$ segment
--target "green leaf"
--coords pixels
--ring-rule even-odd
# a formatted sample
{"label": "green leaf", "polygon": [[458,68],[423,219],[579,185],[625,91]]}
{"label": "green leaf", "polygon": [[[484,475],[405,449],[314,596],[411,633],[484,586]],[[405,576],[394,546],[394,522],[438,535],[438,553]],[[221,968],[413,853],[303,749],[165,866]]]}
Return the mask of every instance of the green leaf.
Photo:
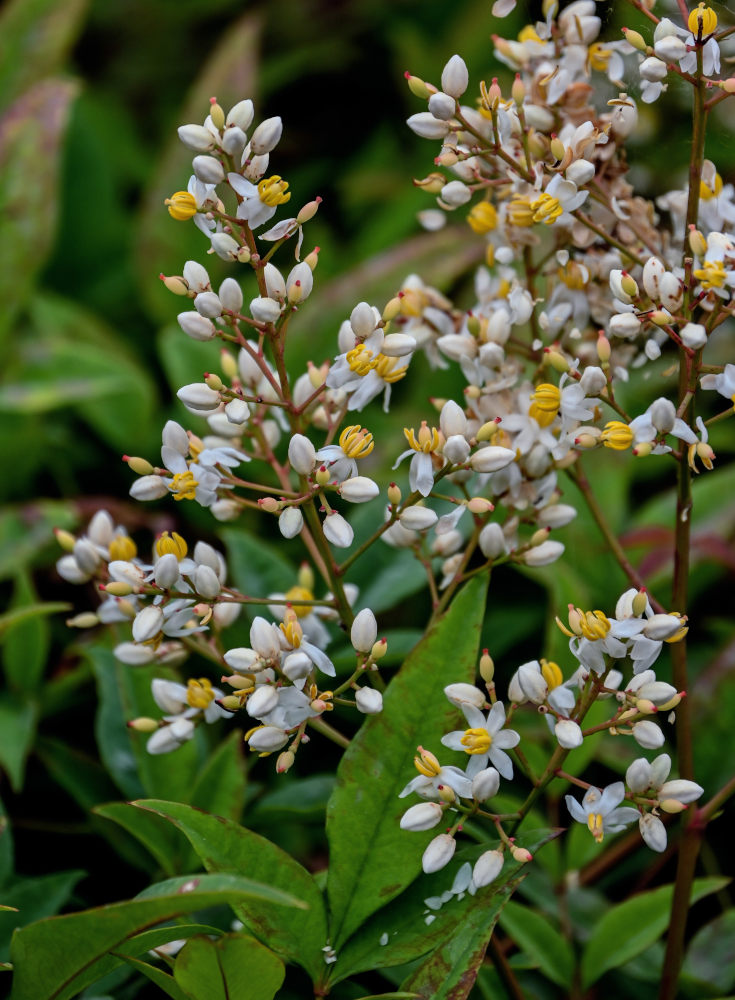
{"label": "green leaf", "polygon": [[7,960],[10,956],[10,948],[11,938],[16,928],[24,926],[45,917],[50,917],[67,904],[77,883],[85,876],[85,872],[77,870],[21,879],[8,888],[4,889],[2,901],[4,905],[15,908],[17,912],[0,912],[0,959]]}
{"label": "green leaf", "polygon": [[10,823],[8,817],[1,800],[0,801],[0,887],[4,886],[14,869],[14,855],[13,838]]}
{"label": "green leaf", "polygon": [[[595,928],[587,944],[582,960],[582,985],[585,990],[608,970],[619,967],[649,946],[661,936],[668,926],[673,890],[673,886],[668,885],[639,894],[608,910]],[[691,900],[692,905],[704,896],[720,890],[729,883],[730,879],[719,877],[696,879],[693,886]]]}
{"label": "green leaf", "polygon": [[247,814],[254,820],[272,822],[280,821],[295,822],[307,820],[323,820],[327,804],[336,782],[334,774],[304,776],[295,777],[290,780],[284,775],[285,781],[262,796]]}
{"label": "green leaf", "polygon": [[0,36],[3,40],[3,52],[0,58],[0,104],[6,106],[37,80],[56,73],[62,69],[67,56],[79,33],[89,0],[66,0],[62,5],[55,0],[9,0],[0,15]]}
{"label": "green leaf", "polygon": [[[389,559],[375,565],[375,561],[365,560],[365,587],[360,590],[359,601],[361,606],[368,607],[376,613],[398,606],[406,598],[416,593],[426,586],[426,570],[409,550],[394,550]],[[361,578],[359,571],[362,567],[359,561],[356,565],[355,581],[359,583]]]}
{"label": "green leaf", "polygon": [[415,747],[420,743],[437,748],[441,735],[449,730],[458,711],[447,702],[442,689],[448,683],[474,680],[481,627],[484,615],[487,580],[484,576],[472,579],[456,597],[449,611],[439,620],[409,656],[386,690],[383,712],[367,719],[343,756],[337,772],[338,781],[327,811],[327,834],[330,845],[330,864],[327,886],[330,909],[332,943],[337,950],[368,916],[399,894],[418,875],[422,851],[433,834],[419,835],[400,830],[399,820],[407,805],[397,797],[411,777],[411,760]]}
{"label": "green leaf", "polygon": [[[67,602],[39,602],[14,608],[0,615],[0,640],[6,639],[9,633],[31,621],[42,616],[56,615],[71,610],[73,606]],[[33,627],[37,628],[38,624]]]}
{"label": "green leaf", "polygon": [[242,816],[245,800],[246,773],[243,756],[243,738],[241,730],[235,730],[229,734],[211,754],[198,775],[191,794],[191,804],[199,809],[235,820]]}
{"label": "green leaf", "polygon": [[[50,613],[47,605],[39,604],[31,578],[27,571],[20,570],[16,577],[11,606],[14,612],[32,611],[26,618],[16,619],[4,641],[3,662],[8,685],[13,690],[34,693],[42,676],[48,655],[50,638],[48,622],[45,617]],[[3,626],[7,627],[4,614],[0,619],[0,638],[3,634]],[[61,610],[57,601],[55,614]],[[64,611],[71,606],[66,605]]]}
{"label": "green leaf", "polygon": [[[485,843],[464,848],[458,851],[448,866],[439,872],[428,875],[423,873],[399,896],[368,918],[339,951],[338,960],[331,974],[331,981],[336,982],[368,970],[405,965],[432,951],[448,939],[473,908],[478,907],[489,915],[495,914],[509,896],[508,884],[518,877],[524,866],[511,860],[507,861],[499,878],[492,885],[479,889],[475,895],[455,893],[448,895],[465,864],[473,865],[484,851],[500,845]],[[547,831],[532,832],[523,837],[523,844],[534,853],[554,836]],[[427,916],[434,918],[427,924]]]}
{"label": "green leaf", "polygon": [[263,883],[295,892],[308,906],[309,912],[294,922],[291,914],[285,914],[267,903],[249,902],[236,910],[248,930],[270,946],[278,955],[302,965],[315,979],[324,969],[322,948],[327,940],[326,913],[322,896],[313,878],[300,864],[271,842],[225,818],[213,816],[179,803],[150,800],[144,800],[133,804],[167,819],[185,834],[208,871],[246,872]]}
{"label": "green leaf", "polygon": [[69,80],[45,79],[34,86],[17,100],[0,120],[0,299],[4,304],[0,322],[0,341],[11,327],[30,292],[51,246],[57,214],[57,187],[60,151],[67,124],[69,109],[78,89],[77,83]]}
{"label": "green leaf", "polygon": [[528,907],[511,901],[507,905],[500,917],[500,925],[516,944],[532,958],[546,978],[561,986],[570,988],[574,972],[574,955],[570,945],[549,921],[547,917],[541,915]]}
{"label": "green leaf", "polygon": [[281,960],[271,951],[255,939],[244,935],[232,934],[220,937],[216,942],[204,937],[197,937],[190,940],[178,955],[174,968],[175,980],[193,1000],[272,1000],[285,978],[285,968]]}
{"label": "green leaf", "polygon": [[174,1000],[190,1000],[189,996],[179,987],[172,976],[151,964],[124,954],[120,954],[121,960],[143,975],[156,985]]}
{"label": "green leaf", "polygon": [[[73,528],[79,518],[72,504],[68,502],[41,500],[34,503],[16,507],[5,507],[0,514],[0,580],[5,580],[15,576],[19,570],[29,565],[37,559],[44,549],[53,547],[56,557],[61,554],[55,541],[53,531],[54,527]],[[59,611],[69,610],[69,605],[59,607]]]}
{"label": "green leaf", "polygon": [[705,984],[713,991],[724,993],[730,991],[735,983],[735,957],[732,946],[735,939],[735,909],[729,909],[700,929],[693,939],[688,949],[682,969],[683,981],[690,980],[700,987]]}
{"label": "green leaf", "polygon": [[153,856],[163,872],[170,875],[183,873],[182,858],[185,852],[181,850],[182,845],[178,837],[179,850],[175,850],[176,842],[172,837],[170,825],[165,823],[154,815],[143,813],[128,803],[114,802],[96,806],[93,810],[94,814],[117,823],[141,842]]}
{"label": "green leaf", "polygon": [[14,791],[20,791],[23,784],[26,759],[35,736],[38,708],[35,702],[14,696],[7,696],[0,706],[0,764],[9,776]]}
{"label": "green leaf", "polygon": [[[202,236],[194,226],[173,220],[165,209],[164,200],[176,191],[184,189],[191,172],[191,152],[182,145],[175,132],[175,125],[188,122],[201,123],[208,113],[210,96],[216,94],[223,108],[227,109],[246,96],[255,97],[257,93],[258,59],[261,20],[257,13],[249,12],[240,19],[228,24],[220,45],[208,49],[208,59],[203,70],[187,95],[182,108],[172,116],[169,142],[157,160],[159,165],[147,189],[134,260],[139,269],[139,285],[147,309],[165,321],[171,320],[178,311],[173,298],[160,282],[152,279],[149,262],[156,261],[156,270],[169,274],[179,274],[182,259],[197,258],[202,254]],[[206,264],[214,287],[232,270],[213,257],[209,257]],[[181,332],[182,343],[188,339]]]}
{"label": "green leaf", "polygon": [[69,915],[38,921],[16,932],[12,939],[11,956],[15,969],[11,1000],[69,1000],[78,992],[74,981],[90,965],[111,950],[119,948],[125,940],[157,923],[173,919],[184,914],[222,904],[236,905],[250,898],[270,901],[285,906],[303,906],[300,900],[291,895],[242,877],[218,874],[171,880],[151,887],[132,901],[113,904]]}

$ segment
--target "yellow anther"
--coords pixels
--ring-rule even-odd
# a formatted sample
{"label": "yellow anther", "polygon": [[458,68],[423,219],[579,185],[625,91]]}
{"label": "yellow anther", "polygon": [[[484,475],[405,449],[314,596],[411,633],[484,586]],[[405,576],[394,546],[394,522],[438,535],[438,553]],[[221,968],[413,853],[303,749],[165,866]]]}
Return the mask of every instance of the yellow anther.
{"label": "yellow anther", "polygon": [[126,535],[116,535],[108,545],[109,556],[111,560],[119,560],[128,561],[133,559],[137,553],[137,547],[133,539]]}
{"label": "yellow anther", "polygon": [[689,446],[688,451],[688,463],[691,469],[698,474],[699,470],[696,464],[696,459],[699,458],[706,469],[711,471],[713,468],[713,464],[715,457],[715,453],[709,444],[705,442],[698,442]]}
{"label": "yellow anther", "polygon": [[442,767],[434,754],[420,746],[417,749],[417,755],[414,759],[414,764],[419,773],[430,778],[438,776]]}
{"label": "yellow anther", "polygon": [[532,203],[530,208],[533,213],[533,221],[550,225],[563,214],[563,210],[560,200],[544,192]]}
{"label": "yellow anther", "polygon": [[192,218],[198,211],[196,200],[194,195],[186,191],[178,191],[168,198],[164,202],[168,207],[169,214],[175,219],[179,221],[186,221]]}
{"label": "yellow anther", "polygon": [[540,661],[541,673],[550,691],[561,685],[563,681],[563,675],[561,670],[557,663],[553,661],[548,661],[542,658]]}
{"label": "yellow anther", "polygon": [[421,315],[428,302],[427,296],[418,289],[411,288],[403,290],[399,293],[401,315],[415,318]]}
{"label": "yellow anther", "polygon": [[193,708],[206,709],[215,697],[215,693],[210,682],[207,678],[191,679],[187,681],[187,703]]}
{"label": "yellow anther", "polygon": [[689,630],[686,624],[688,617],[678,612],[670,612],[669,614],[681,620],[683,626],[674,635],[664,640],[666,642],[670,644],[676,643],[680,641],[685,637]]}
{"label": "yellow anther", "polygon": [[534,219],[534,209],[532,208],[530,198],[523,196],[517,196],[510,201],[507,206],[507,221],[512,225],[518,227],[529,227],[533,225]]}
{"label": "yellow anther", "polygon": [[460,741],[464,747],[466,753],[473,755],[486,754],[492,745],[492,737],[485,728],[478,727],[466,730]]}
{"label": "yellow anther", "polygon": [[723,187],[723,181],[719,173],[716,173],[713,185],[711,188],[704,180],[700,180],[700,198],[706,201],[711,200],[719,196]]}
{"label": "yellow anther", "polygon": [[399,358],[394,358],[379,354],[376,360],[375,371],[382,379],[390,384],[397,382],[405,376],[408,366],[399,366]]}
{"label": "yellow anther", "polygon": [[581,290],[587,285],[589,278],[589,273],[586,268],[582,266],[574,260],[570,260],[566,266],[557,270],[557,274],[561,281],[571,290]]}
{"label": "yellow anther", "polygon": [[173,553],[179,561],[187,556],[188,547],[184,538],[176,532],[169,533],[168,531],[164,531],[156,541],[155,546],[156,553],[160,557],[169,553]]}
{"label": "yellow anther", "polygon": [[543,383],[537,386],[531,397],[531,404],[529,408],[529,416],[536,420],[540,427],[546,427],[550,425],[558,414],[561,402],[561,393],[557,386],[547,383]]}
{"label": "yellow anther", "polygon": [[[602,611],[597,610],[581,613],[579,624],[581,634],[590,641],[594,641],[600,639],[605,638],[611,628],[610,622]],[[576,609],[578,613],[581,609]]]}
{"label": "yellow anther", "polygon": [[193,473],[189,470],[183,473],[178,473],[173,476],[169,489],[174,495],[174,499],[178,501],[186,499],[195,499],[196,489],[199,484],[194,478]]}
{"label": "yellow anther", "polygon": [[601,433],[600,438],[605,447],[615,450],[625,450],[632,444],[634,437],[634,433],[628,425],[620,421],[609,421]]}
{"label": "yellow anther", "polygon": [[476,233],[482,235],[494,230],[497,226],[497,211],[494,205],[488,201],[483,201],[474,205],[467,216],[467,220],[472,230]]}
{"label": "yellow anther", "polygon": [[521,43],[532,42],[543,44],[542,40],[532,25],[528,24],[519,32],[518,39]]}
{"label": "yellow anther", "polygon": [[603,818],[601,814],[597,813],[598,814],[589,814],[587,822],[588,828],[597,843],[601,843],[604,837],[603,822]]}
{"label": "yellow anther", "polygon": [[722,262],[718,261],[713,262],[705,261],[702,268],[693,271],[694,277],[701,283],[703,290],[709,290],[713,288],[723,288],[727,275]]}
{"label": "yellow anther", "polygon": [[368,455],[373,451],[374,445],[373,435],[367,429],[363,429],[360,425],[350,425],[341,432],[339,439],[339,444],[345,454],[348,458],[355,459],[361,458]]}
{"label": "yellow anther", "polygon": [[404,428],[404,433],[409,445],[414,451],[428,454],[436,451],[442,446],[442,437],[441,432],[434,427],[429,428],[426,421],[422,421],[418,434],[416,435],[413,428]]}
{"label": "yellow anther", "polygon": [[612,49],[605,47],[604,43],[596,42],[589,46],[588,53],[588,63],[591,69],[601,72],[606,72],[612,55]]}
{"label": "yellow anther", "polygon": [[347,352],[345,356],[350,369],[358,375],[363,376],[367,374],[376,367],[377,361],[372,352],[361,343],[353,349]]}
{"label": "yellow anther", "polygon": [[314,601],[314,595],[311,589],[304,586],[296,585],[288,590],[284,596],[287,601],[292,605],[292,609],[295,615],[299,618],[305,617],[313,612],[314,608],[309,605],[297,604],[296,601]]}
{"label": "yellow anther", "polygon": [[284,622],[280,624],[280,628],[291,646],[297,649],[301,644],[303,635],[303,631],[299,623],[296,612],[292,609],[288,609],[286,613]]}
{"label": "yellow anther", "polygon": [[300,587],[305,588],[310,591],[313,591],[315,586],[315,577],[314,572],[310,565],[306,562],[302,562],[299,568],[297,580]]}
{"label": "yellow anther", "polygon": [[265,204],[271,207],[275,207],[279,205],[284,204],[290,200],[291,196],[290,192],[286,193],[289,186],[288,182],[282,180],[278,174],[271,177],[262,179],[258,184],[258,192],[260,200]]}
{"label": "yellow anther", "polygon": [[706,6],[704,2],[700,2],[695,10],[689,14],[688,23],[689,29],[694,36],[701,37],[705,37],[712,34],[717,29],[718,19],[716,13],[712,8]]}

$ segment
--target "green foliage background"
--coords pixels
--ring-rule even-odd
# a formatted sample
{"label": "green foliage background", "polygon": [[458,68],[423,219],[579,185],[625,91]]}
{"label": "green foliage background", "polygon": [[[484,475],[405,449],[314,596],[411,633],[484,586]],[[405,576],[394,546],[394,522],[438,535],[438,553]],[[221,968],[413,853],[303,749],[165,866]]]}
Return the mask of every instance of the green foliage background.
{"label": "green foliage background", "polygon": [[[325,200],[307,235],[321,247],[315,291],[294,326],[293,368],[331,356],[338,324],[358,300],[385,301],[413,270],[469,307],[472,301],[471,266],[484,250],[460,219],[439,234],[422,233],[414,216],[432,201],[410,183],[431,170],[432,147],[405,128],[404,119],[421,108],[405,87],[404,70],[436,81],[447,57],[460,51],[471,68],[471,82],[510,74],[493,61],[489,0],[261,0],[9,0],[0,14],[0,322],[0,456],[0,584],[8,611],[0,632],[6,688],[0,711],[2,794],[15,826],[19,876],[6,882],[3,900],[24,899],[24,919],[132,895],[159,873],[185,873],[196,861],[182,837],[150,818],[154,850],[145,851],[95,805],[142,795],[173,799],[198,773],[200,797],[187,800],[239,820],[244,807],[240,737],[209,745],[204,736],[161,764],[131,757],[123,719],[149,711],[149,673],[116,666],[97,635],[68,636],[58,612],[93,607],[93,595],[64,585],[54,573],[54,526],[76,529],[102,505],[139,537],[172,528],[228,547],[232,578],[267,589],[285,585],[298,560],[297,549],[277,540],[281,563],[237,529],[218,530],[204,511],[164,503],[143,507],[126,499],[133,476],[119,457],[123,452],[156,458],[164,420],[185,418],[174,391],[215,365],[211,347],[187,340],[174,321],[181,304],[157,281],[157,273],[178,274],[186,258],[204,259],[201,234],[168,218],[162,200],[188,180],[190,154],[177,142],[176,125],[203,120],[212,94],[226,107],[245,96],[254,97],[258,118],[281,114],[285,133],[272,164],[289,181],[295,207],[320,194]],[[698,781],[713,790],[730,775],[723,743],[729,744],[735,699],[731,588],[735,569],[732,434],[726,421],[712,432],[718,472],[696,482],[692,607]],[[583,515],[564,532],[567,559],[530,577],[508,569],[491,588],[483,641],[496,659],[501,687],[519,663],[539,655],[564,658],[564,643],[548,622],[567,602],[609,610],[625,582],[588,517]],[[673,493],[659,466],[607,453],[591,462],[594,487],[634,559],[659,593],[667,594]],[[333,778],[318,772],[291,776],[274,787],[262,766],[247,785],[247,823],[318,870],[324,862],[320,832]],[[635,182],[648,195],[679,185],[688,154],[688,116],[684,90],[673,83],[666,98],[641,112],[641,132],[631,147]],[[461,392],[418,366],[413,385],[398,393],[390,417],[370,413],[370,428],[391,459],[401,450],[401,427],[428,415],[426,397]],[[427,602],[416,578],[404,565],[372,586],[374,596],[402,583],[402,608],[381,607],[395,666],[414,644]],[[715,118],[706,150],[727,182],[735,180],[735,143],[730,100]],[[562,861],[550,861],[523,884],[528,899],[552,892]],[[632,382],[628,407],[637,412],[659,393],[649,381]],[[670,870],[644,872],[629,862],[622,875],[634,887],[670,875]],[[579,867],[591,859],[595,846],[569,836],[565,849]],[[540,5],[522,3],[501,30],[510,37]],[[723,331],[715,362],[732,361],[732,331]],[[603,764],[620,773],[633,753],[622,747]],[[597,6],[615,30],[624,4],[602,3]],[[227,777],[212,800],[206,767]],[[213,277],[233,273],[211,256],[205,260]],[[2,835],[0,859],[10,872],[9,837]],[[15,918],[0,914],[0,932],[11,930]],[[636,981],[646,988],[645,963],[639,962]],[[367,589],[374,567],[365,567],[360,582]],[[600,894],[584,903],[600,913]],[[707,873],[720,870],[713,849]]]}

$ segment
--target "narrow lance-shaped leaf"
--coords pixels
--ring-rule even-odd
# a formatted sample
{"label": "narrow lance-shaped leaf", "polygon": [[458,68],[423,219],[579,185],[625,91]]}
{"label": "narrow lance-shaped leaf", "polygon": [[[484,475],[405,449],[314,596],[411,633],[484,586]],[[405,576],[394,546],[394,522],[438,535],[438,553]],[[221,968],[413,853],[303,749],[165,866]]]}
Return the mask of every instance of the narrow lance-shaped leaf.
{"label": "narrow lance-shaped leaf", "polygon": [[443,695],[443,686],[457,681],[471,682],[475,675],[480,633],[484,614],[487,579],[483,576],[471,580],[455,599],[451,607],[413,651],[386,691],[383,713],[368,718],[342,758],[338,772],[338,783],[328,805],[327,832],[330,845],[330,864],[327,887],[330,908],[332,944],[337,950],[366,918],[397,895],[413,880],[420,870],[422,850],[433,833],[423,835],[400,830],[398,821],[408,804],[397,796],[413,775],[411,761],[418,743],[437,748],[442,734],[448,730],[456,712]]}

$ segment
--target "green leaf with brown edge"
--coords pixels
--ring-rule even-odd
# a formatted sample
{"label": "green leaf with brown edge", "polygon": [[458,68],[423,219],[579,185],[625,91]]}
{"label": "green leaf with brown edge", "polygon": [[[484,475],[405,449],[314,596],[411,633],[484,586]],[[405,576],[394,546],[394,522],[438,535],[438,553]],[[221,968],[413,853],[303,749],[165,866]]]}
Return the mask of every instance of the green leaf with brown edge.
{"label": "green leaf with brown edge", "polygon": [[152,800],[143,800],[132,804],[167,819],[188,838],[207,871],[246,872],[264,883],[295,892],[309,907],[308,913],[301,915],[297,923],[269,904],[250,901],[236,911],[248,930],[285,958],[302,965],[314,979],[324,971],[322,948],[327,940],[327,919],[322,895],[310,873],[284,851],[263,837],[223,817],[214,816],[180,803]]}
{"label": "green leaf with brown edge", "polygon": [[268,900],[286,907],[303,907],[297,897],[246,878],[227,874],[217,874],[170,880],[151,887],[134,900],[113,904],[59,917],[53,917],[30,924],[14,934],[11,945],[11,959],[15,968],[11,1000],[70,1000],[77,992],[75,982],[85,969],[111,950],[119,949],[127,939],[158,924],[192,912],[223,904],[234,906],[248,899]]}
{"label": "green leaf with brown edge", "polygon": [[[338,960],[330,971],[330,982],[334,983],[366,971],[404,965],[432,952],[443,944],[473,908],[479,907],[487,912],[499,909],[508,897],[506,886],[518,877],[525,866],[510,859],[506,861],[500,876],[489,886],[478,889],[475,895],[455,893],[438,906],[443,893],[451,890],[464,864],[474,864],[483,852],[502,846],[498,842],[471,845],[458,851],[446,869],[428,875],[423,873],[399,896],[374,914],[363,923],[338,953]],[[555,838],[558,832],[545,830],[526,833],[521,838],[522,844],[535,854],[538,848]],[[430,909],[432,919],[427,925],[426,918]],[[432,901],[431,908],[427,904],[427,899]]]}
{"label": "green leaf with brown edge", "polygon": [[61,4],[56,0],[9,0],[0,14],[0,36],[3,40],[3,50],[0,59],[0,108],[4,108],[37,81],[62,70],[67,57],[79,34],[89,0],[66,0]]}
{"label": "green leaf with brown edge", "polygon": [[18,99],[0,119],[0,300],[5,304],[0,319],[0,342],[7,333],[34,285],[35,279],[44,262],[53,240],[57,213],[56,193],[61,149],[71,104],[79,89],[75,81],[48,78],[38,83]]}
{"label": "green leaf with brown edge", "polygon": [[459,711],[446,700],[442,687],[453,682],[472,682],[476,674],[478,649],[485,608],[487,576],[481,575],[471,580],[456,596],[450,608],[416,646],[386,690],[382,713],[367,718],[341,759],[337,774],[338,781],[327,808],[327,834],[330,846],[330,863],[327,885],[330,913],[330,933],[333,946],[338,950],[364,920],[402,892],[420,871],[422,850],[434,835],[430,830],[423,834],[399,830],[399,819],[408,804],[397,797],[412,776],[411,759],[418,743],[437,750],[441,736],[452,728]]}
{"label": "green leaf with brown edge", "polygon": [[[240,20],[228,25],[219,45],[211,51],[203,70],[187,95],[182,107],[171,124],[171,137],[158,160],[158,167],[146,191],[134,258],[142,300],[150,312],[164,322],[171,320],[180,309],[181,299],[176,300],[154,276],[159,273],[179,274],[182,260],[199,258],[207,247],[206,240],[193,224],[177,222],[170,217],[164,205],[165,198],[177,191],[185,189],[192,172],[191,161],[194,154],[179,141],[175,128],[186,123],[202,123],[209,112],[209,99],[214,94],[225,111],[243,98],[252,98],[257,91],[258,55],[262,20],[258,13],[248,12]],[[232,271],[218,257],[207,257],[207,267],[214,286]]]}
{"label": "green leaf with brown edge", "polygon": [[[586,945],[581,964],[582,986],[585,990],[608,970],[617,968],[642,952],[664,933],[669,923],[673,885],[667,885],[638,894],[608,909],[594,929]],[[695,879],[691,893],[690,906],[705,896],[720,890],[730,883],[730,879],[721,876]]]}
{"label": "green leaf with brown edge", "polygon": [[240,934],[230,934],[213,941],[206,937],[194,937],[186,944],[177,957],[174,967],[174,975],[176,982],[192,1000],[272,1000],[282,984],[285,976],[285,965],[273,952],[254,938]]}

